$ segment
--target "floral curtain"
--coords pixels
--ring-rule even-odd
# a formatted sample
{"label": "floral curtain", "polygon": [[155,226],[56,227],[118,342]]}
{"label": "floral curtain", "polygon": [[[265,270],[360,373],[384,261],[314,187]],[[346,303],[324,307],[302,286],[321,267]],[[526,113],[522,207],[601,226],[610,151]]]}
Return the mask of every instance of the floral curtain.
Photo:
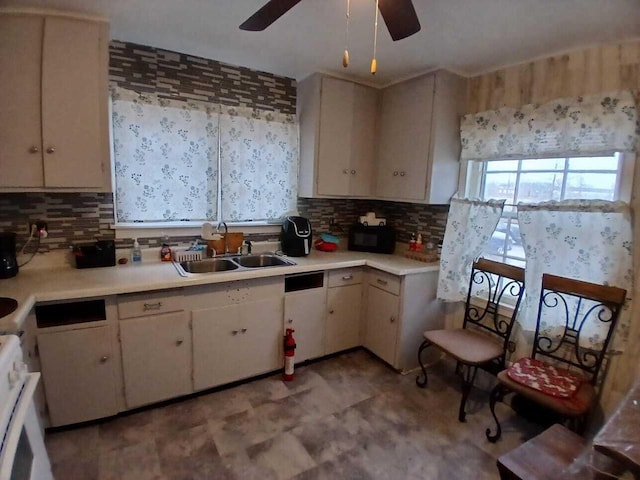
{"label": "floral curtain", "polygon": [[498,110],[466,115],[461,122],[462,161],[515,158],[537,158],[553,156],[577,156],[595,155],[617,151],[635,151],[639,128],[635,102],[631,91],[621,91],[612,93],[581,97],[560,99],[544,104],[531,104],[516,108],[505,107]]}
{"label": "floral curtain", "polygon": [[116,196],[116,219],[121,222],[141,222],[216,219],[217,213],[218,105],[170,100],[151,94],[141,94],[114,86],[112,90],[112,115]]}
{"label": "floral curtain", "polygon": [[224,220],[234,221],[275,219],[296,208],[298,165],[298,126],[294,116],[268,111],[237,107],[222,107],[222,113],[220,117],[220,156],[222,192],[222,213]]}
{"label": "floral curtain", "polygon": [[[611,202],[596,200],[566,200],[558,202],[546,202],[538,204],[518,204],[518,220],[526,258],[525,281],[525,299],[518,320],[523,328],[531,331],[535,330],[542,274],[548,273],[594,283],[611,285],[626,289],[629,297],[633,289],[633,270],[631,216],[629,206],[622,202]],[[620,348],[628,336],[629,328],[629,300],[620,317],[614,336],[616,346]],[[604,338],[597,328],[590,328],[581,335],[580,342],[582,346],[596,345]],[[541,318],[541,330],[553,338],[554,332],[560,332],[557,316]]]}
{"label": "floral curtain", "polygon": [[439,280],[437,294],[439,299],[451,302],[462,301],[466,298],[473,261],[483,252],[502,214],[505,201],[501,200],[482,201],[452,198],[441,253]]}

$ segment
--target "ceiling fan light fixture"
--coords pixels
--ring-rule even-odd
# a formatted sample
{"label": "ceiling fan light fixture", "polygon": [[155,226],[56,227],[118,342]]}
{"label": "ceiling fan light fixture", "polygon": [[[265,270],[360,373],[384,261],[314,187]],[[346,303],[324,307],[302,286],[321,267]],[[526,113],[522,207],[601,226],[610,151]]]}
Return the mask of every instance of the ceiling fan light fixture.
{"label": "ceiling fan light fixture", "polygon": [[346,17],[345,40],[345,49],[343,55],[342,64],[344,68],[347,68],[349,64],[349,54],[348,50],[349,34],[350,7],[350,0],[346,0]]}

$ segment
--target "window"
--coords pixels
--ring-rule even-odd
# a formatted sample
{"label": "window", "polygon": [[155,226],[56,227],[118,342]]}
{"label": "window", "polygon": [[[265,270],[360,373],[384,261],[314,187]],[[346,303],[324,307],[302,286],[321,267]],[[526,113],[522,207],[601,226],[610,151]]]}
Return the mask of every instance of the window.
{"label": "window", "polygon": [[206,221],[265,222],[276,219],[295,208],[297,199],[298,129],[295,116],[241,107],[229,107],[199,102],[188,102],[165,99],[152,94],[142,94],[115,87],[112,93],[112,118],[113,134],[116,223],[123,224],[170,226],[174,225],[188,226]]}
{"label": "window", "polygon": [[510,160],[495,160],[483,162],[473,162],[469,165],[468,190],[471,195],[484,199],[507,199],[502,216],[484,254],[488,258],[519,266],[525,266],[525,257],[517,219],[517,202],[535,203],[552,200],[577,199],[598,199],[607,200],[628,199],[630,188],[628,172],[624,171],[625,164],[622,153],[614,153],[606,156]]}

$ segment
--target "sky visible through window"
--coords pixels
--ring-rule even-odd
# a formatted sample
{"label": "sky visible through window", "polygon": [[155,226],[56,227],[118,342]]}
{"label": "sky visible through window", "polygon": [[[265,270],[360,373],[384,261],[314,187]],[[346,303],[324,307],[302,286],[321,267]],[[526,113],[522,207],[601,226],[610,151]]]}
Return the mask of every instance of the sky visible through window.
{"label": "sky visible through window", "polygon": [[481,191],[483,199],[507,199],[503,215],[493,235],[485,252],[485,257],[515,265],[524,266],[524,251],[517,221],[515,205],[519,202],[534,203],[552,200],[575,199],[591,199],[612,200],[616,199],[620,181],[621,161],[619,153],[608,156],[487,161],[484,165]]}

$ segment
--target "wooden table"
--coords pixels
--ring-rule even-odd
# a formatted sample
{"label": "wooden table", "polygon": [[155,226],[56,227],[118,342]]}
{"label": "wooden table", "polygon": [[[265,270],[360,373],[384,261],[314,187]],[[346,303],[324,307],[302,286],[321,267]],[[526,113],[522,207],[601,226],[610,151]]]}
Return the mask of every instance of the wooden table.
{"label": "wooden table", "polygon": [[593,447],[598,451],[619,461],[636,474],[640,472],[640,381],[634,385],[611,418],[600,431],[593,440]]}
{"label": "wooden table", "polygon": [[497,461],[498,468],[501,480],[543,480],[576,479],[585,480],[615,478],[626,470],[613,460],[593,450],[589,442],[560,424],[555,424],[544,432],[502,456]]}

